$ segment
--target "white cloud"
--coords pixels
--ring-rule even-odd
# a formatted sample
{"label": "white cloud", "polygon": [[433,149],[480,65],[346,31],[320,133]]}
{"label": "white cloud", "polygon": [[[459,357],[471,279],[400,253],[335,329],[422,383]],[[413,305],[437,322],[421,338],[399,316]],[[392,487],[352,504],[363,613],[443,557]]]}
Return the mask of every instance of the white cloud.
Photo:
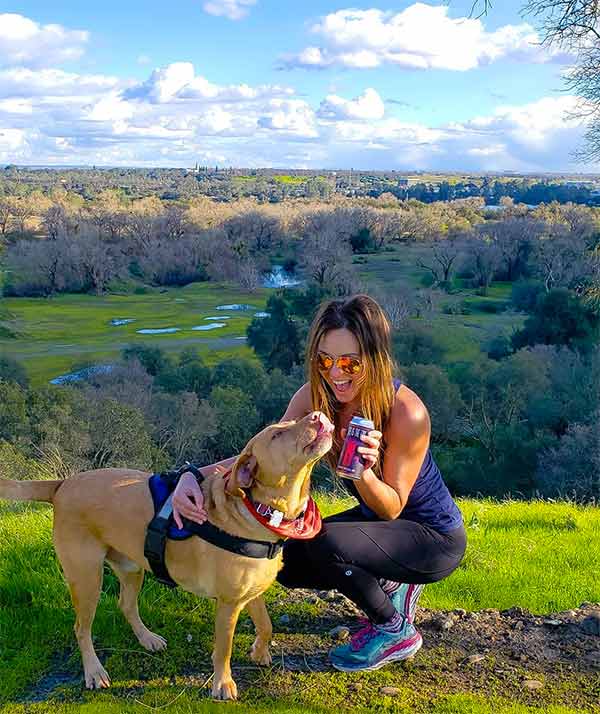
{"label": "white cloud", "polygon": [[256,0],[209,0],[203,4],[204,11],[212,15],[228,17],[228,19],[235,20],[241,19],[247,15],[250,7],[256,4]]}
{"label": "white cloud", "polygon": [[89,32],[78,30],[69,30],[58,24],[52,24],[42,25],[22,15],[13,13],[0,14],[0,66],[45,66],[57,64],[77,59],[82,55],[89,38]]}
{"label": "white cloud", "polygon": [[125,99],[136,99],[156,104],[165,104],[175,102],[196,101],[242,102],[277,96],[289,96],[294,94],[292,88],[276,85],[261,85],[254,87],[245,84],[237,85],[217,85],[212,83],[204,77],[195,74],[194,65],[189,62],[175,62],[164,67],[155,69],[146,81],[128,89],[124,93]]}
{"label": "white cloud", "polygon": [[315,114],[307,102],[297,99],[289,100],[273,99],[268,102],[265,112],[258,120],[258,126],[264,129],[268,129],[302,138],[318,138],[318,132],[315,122]]}
{"label": "white cloud", "polygon": [[319,117],[325,119],[350,119],[377,120],[383,118],[385,111],[385,106],[380,96],[377,91],[371,88],[367,88],[362,95],[352,100],[347,100],[336,95],[329,95],[321,103],[318,113]]}
{"label": "white cloud", "polygon": [[547,62],[553,59],[566,60],[566,55],[540,49],[538,36],[530,24],[507,25],[488,33],[480,19],[463,17],[454,19],[449,16],[449,8],[445,5],[434,6],[418,2],[395,14],[376,9],[363,10],[345,9],[326,15],[311,28],[311,33],[322,38],[322,46],[309,46],[297,54],[282,57],[283,65],[289,67],[321,68],[332,66],[341,66],[353,68],[372,68],[385,64],[395,65],[406,69],[440,69],[464,71],[504,58],[530,62]]}
{"label": "white cloud", "polygon": [[26,68],[14,68],[10,69],[0,70],[0,97],[20,97],[29,98],[39,96],[69,96],[87,94],[93,94],[110,90],[116,87],[119,83],[118,78],[102,75],[84,75],[65,72],[59,69],[48,69],[34,70]]}

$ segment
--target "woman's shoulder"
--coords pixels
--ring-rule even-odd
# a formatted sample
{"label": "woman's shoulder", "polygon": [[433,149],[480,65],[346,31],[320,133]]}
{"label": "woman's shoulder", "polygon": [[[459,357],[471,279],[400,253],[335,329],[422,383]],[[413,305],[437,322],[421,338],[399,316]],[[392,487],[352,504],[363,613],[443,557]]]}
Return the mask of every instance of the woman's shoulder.
{"label": "woman's shoulder", "polygon": [[395,392],[389,426],[393,432],[399,432],[405,434],[419,435],[430,431],[430,420],[428,411],[424,403],[416,393],[406,385],[402,383]]}

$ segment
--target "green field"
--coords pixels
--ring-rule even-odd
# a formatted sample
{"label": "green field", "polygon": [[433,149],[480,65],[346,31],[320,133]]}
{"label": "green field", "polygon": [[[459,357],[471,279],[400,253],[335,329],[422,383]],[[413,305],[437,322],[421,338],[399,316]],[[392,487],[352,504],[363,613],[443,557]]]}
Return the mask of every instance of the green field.
{"label": "green field", "polygon": [[[155,289],[143,295],[82,295],[64,294],[49,298],[4,298],[1,302],[3,315],[2,324],[16,334],[16,338],[0,339],[0,352],[16,359],[25,366],[34,384],[39,384],[82,365],[109,362],[116,359],[123,348],[131,344],[155,345],[167,351],[179,351],[185,346],[195,346],[209,364],[233,352],[250,356],[252,352],[239,337],[245,336],[246,329],[254,314],[254,310],[236,311],[215,310],[216,306],[230,304],[250,304],[257,310],[264,309],[269,290],[260,289],[253,293],[244,292],[229,285],[198,283],[181,288]],[[224,327],[205,332],[192,331],[191,327],[211,324],[204,317],[219,317],[229,315]],[[180,332],[155,335],[137,334],[138,329],[159,329],[179,326]],[[115,327],[111,325],[111,319],[132,318],[135,322]]]}
{"label": "green field", "polygon": [[[123,348],[131,344],[154,345],[172,353],[190,345],[196,347],[207,363],[213,364],[231,353],[252,357],[253,353],[240,338],[244,336],[254,311],[215,311],[217,304],[249,304],[263,311],[272,289],[261,288],[250,294],[230,284],[197,283],[181,288],[147,288],[145,294],[121,294],[93,295],[63,294],[48,298],[1,298],[0,303],[0,353],[14,358],[25,366],[34,386],[83,366],[114,361]],[[462,290],[438,296],[434,312],[425,319],[445,345],[447,362],[475,359],[490,337],[503,334],[508,337],[523,324],[524,316],[508,310],[492,313],[484,310],[489,303],[504,307],[510,296],[510,283],[494,283],[485,297],[476,295],[474,290]],[[417,244],[395,245],[393,251],[363,256],[356,266],[359,280],[358,289],[392,292],[401,288],[419,291],[426,271],[416,265],[417,258],[423,255],[424,247]],[[224,327],[205,332],[191,331],[194,326],[211,324],[204,317],[229,315]],[[146,328],[157,329],[179,326],[180,332],[155,335],[140,335],[135,331]],[[470,314],[445,314],[444,307],[461,303],[469,307]],[[109,323],[116,318],[133,318],[135,322],[115,327]]]}
{"label": "green field", "polygon": [[[324,600],[290,599],[279,585],[273,586],[266,595],[274,627],[274,664],[259,670],[246,655],[253,639],[249,619],[243,614],[235,637],[233,667],[241,692],[240,704],[213,704],[204,685],[210,677],[213,602],[161,587],[148,575],[141,597],[141,613],[150,628],[167,637],[169,648],[155,655],[142,651],[118,610],[116,578],[107,571],[93,633],[99,656],[113,677],[113,689],[102,693],[82,691],[80,661],[72,630],[74,615],[51,545],[52,509],[43,505],[3,504],[0,511],[0,712],[43,713],[142,712],[163,707],[172,712],[223,712],[225,707],[242,712],[289,712],[378,711],[490,714],[569,713],[593,711],[594,692],[600,696],[598,676],[559,670],[545,675],[526,665],[518,665],[513,674],[516,679],[544,677],[544,689],[527,694],[516,683],[497,678],[495,658],[471,680],[453,680],[456,660],[465,656],[457,650],[431,646],[425,633],[425,646],[413,662],[392,665],[376,672],[353,675],[336,672],[327,666],[317,666],[333,643],[327,630],[350,620]],[[562,504],[462,500],[460,505],[466,520],[469,544],[467,554],[459,569],[445,581],[426,587],[420,604],[427,608],[476,610],[520,606],[536,613],[552,613],[576,607],[583,601],[600,601],[600,548],[600,509]],[[324,514],[342,509],[347,503],[319,497]],[[378,691],[383,686],[395,686],[402,694],[393,698]]]}

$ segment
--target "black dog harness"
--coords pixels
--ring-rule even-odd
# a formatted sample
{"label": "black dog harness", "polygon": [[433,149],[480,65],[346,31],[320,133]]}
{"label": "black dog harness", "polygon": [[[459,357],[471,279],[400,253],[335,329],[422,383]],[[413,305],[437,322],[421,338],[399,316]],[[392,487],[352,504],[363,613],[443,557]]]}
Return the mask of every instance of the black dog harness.
{"label": "black dog harness", "polygon": [[195,535],[212,544],[223,549],[246,557],[274,559],[281,550],[284,540],[273,542],[253,540],[232,535],[218,528],[207,521],[200,525],[183,517],[184,530],[173,534],[174,524],[172,501],[172,493],[181,475],[189,470],[194,475],[200,485],[205,478],[193,464],[186,463],[180,469],[153,476],[152,479],[159,479],[160,483],[155,485],[153,492],[153,500],[157,486],[164,490],[168,489],[169,495],[147,527],[144,549],[144,553],[156,578],[162,583],[170,587],[176,587],[177,583],[171,577],[165,564],[165,552],[167,539],[182,540]]}

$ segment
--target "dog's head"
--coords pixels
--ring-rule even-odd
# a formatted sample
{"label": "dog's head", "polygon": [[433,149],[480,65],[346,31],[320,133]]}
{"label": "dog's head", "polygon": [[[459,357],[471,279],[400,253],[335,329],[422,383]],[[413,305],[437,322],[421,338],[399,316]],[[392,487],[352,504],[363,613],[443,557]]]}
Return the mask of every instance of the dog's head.
{"label": "dog's head", "polygon": [[307,500],[312,467],[332,446],[334,426],[322,412],[314,411],[298,421],[283,422],[268,426],[252,438],[236,461],[229,479],[227,490],[230,495],[243,496],[243,489],[252,489],[253,497],[260,502],[268,503],[293,518],[302,510]]}

